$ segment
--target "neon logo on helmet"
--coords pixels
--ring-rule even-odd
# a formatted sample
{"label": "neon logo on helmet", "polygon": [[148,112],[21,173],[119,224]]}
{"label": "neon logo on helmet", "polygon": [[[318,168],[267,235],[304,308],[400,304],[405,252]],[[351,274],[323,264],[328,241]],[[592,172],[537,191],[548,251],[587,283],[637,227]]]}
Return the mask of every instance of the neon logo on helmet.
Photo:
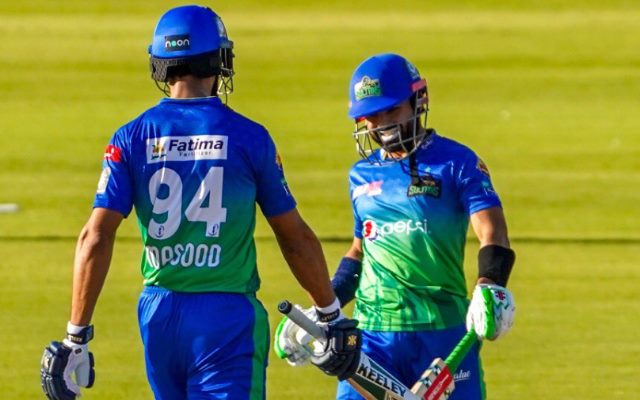
{"label": "neon logo on helmet", "polygon": [[169,51],[173,51],[186,50],[190,48],[190,35],[174,35],[172,36],[165,36],[165,50]]}
{"label": "neon logo on helmet", "polygon": [[359,101],[365,98],[375,96],[381,96],[382,94],[381,87],[379,79],[372,79],[365,75],[359,82],[354,85],[354,89],[356,101]]}

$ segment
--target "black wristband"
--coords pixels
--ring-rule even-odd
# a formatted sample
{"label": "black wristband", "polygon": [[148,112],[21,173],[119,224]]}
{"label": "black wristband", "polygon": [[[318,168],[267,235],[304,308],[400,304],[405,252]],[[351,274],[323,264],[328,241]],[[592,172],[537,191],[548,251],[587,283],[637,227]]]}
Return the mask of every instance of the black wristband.
{"label": "black wristband", "polygon": [[509,248],[504,247],[497,245],[489,245],[481,248],[478,254],[479,276],[490,279],[502,287],[506,287],[511,271],[515,261],[515,252]]}
{"label": "black wristband", "polygon": [[83,328],[82,328],[80,332],[76,334],[72,334],[67,332],[66,338],[70,341],[75,344],[83,345],[88,343],[89,341],[93,339],[94,335],[94,330],[93,325],[89,325]]}

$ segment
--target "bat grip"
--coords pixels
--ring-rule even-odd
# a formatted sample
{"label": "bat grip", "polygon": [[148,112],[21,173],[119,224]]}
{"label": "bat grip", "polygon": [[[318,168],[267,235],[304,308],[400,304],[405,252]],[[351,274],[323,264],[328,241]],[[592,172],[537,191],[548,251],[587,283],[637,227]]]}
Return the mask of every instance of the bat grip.
{"label": "bat grip", "polygon": [[326,336],[325,331],[306,315],[298,308],[293,306],[292,303],[287,300],[282,300],[278,306],[278,310],[289,318],[294,323],[318,340],[325,340]]}
{"label": "bat grip", "polygon": [[445,364],[448,366],[452,373],[458,369],[459,365],[473,345],[477,342],[477,335],[473,329],[468,331],[462,339],[456,346],[445,360]]}

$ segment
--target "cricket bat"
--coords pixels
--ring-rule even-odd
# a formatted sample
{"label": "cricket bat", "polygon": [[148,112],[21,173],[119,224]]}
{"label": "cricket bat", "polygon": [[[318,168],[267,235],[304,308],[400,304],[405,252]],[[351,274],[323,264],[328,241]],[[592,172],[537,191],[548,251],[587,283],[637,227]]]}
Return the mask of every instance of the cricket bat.
{"label": "cricket bat", "polygon": [[[401,382],[377,363],[361,352],[359,364],[354,375],[348,379],[350,385],[367,400],[417,400],[420,398],[415,395]],[[301,328],[307,332],[316,339],[322,342],[326,340],[325,331],[301,311],[295,307],[289,301],[285,300],[278,304],[278,310]]]}
{"label": "cricket bat", "polygon": [[477,336],[474,330],[469,330],[444,361],[440,358],[436,358],[413,386],[411,392],[416,395],[418,399],[431,400],[447,400],[455,388],[454,379],[455,372],[466,355],[477,341]]}
{"label": "cricket bat", "polygon": [[[478,340],[474,330],[468,331],[444,361],[440,358],[435,359],[410,390],[391,374],[365,354],[361,353],[360,362],[355,374],[348,381],[366,400],[447,400],[455,389],[454,378],[455,372],[466,355]],[[326,339],[324,330],[288,301],[284,300],[278,306],[279,311],[318,340],[322,341]]]}

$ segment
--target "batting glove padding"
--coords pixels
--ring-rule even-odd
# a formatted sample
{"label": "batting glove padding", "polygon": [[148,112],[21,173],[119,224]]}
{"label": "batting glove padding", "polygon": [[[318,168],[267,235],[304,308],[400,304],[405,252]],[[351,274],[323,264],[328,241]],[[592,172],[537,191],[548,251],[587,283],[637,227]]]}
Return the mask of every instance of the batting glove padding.
{"label": "batting glove padding", "polygon": [[335,322],[329,323],[327,327],[327,340],[322,350],[314,352],[311,357],[311,362],[328,375],[337,376],[341,381],[349,378],[355,373],[360,361],[360,352],[362,341],[361,331],[357,329],[358,321],[356,320],[343,318]]}
{"label": "batting glove padding", "polygon": [[[302,366],[308,364],[311,355],[313,351],[312,346],[313,337],[285,316],[280,322],[277,328],[275,336],[274,350],[280,359],[285,359],[291,365],[295,367]],[[318,322],[318,316],[314,308],[302,309],[299,305],[294,306],[299,309],[314,322]]]}
{"label": "batting glove padding", "polygon": [[467,331],[473,329],[481,340],[485,339],[494,340],[501,336],[505,335],[511,328],[513,324],[516,307],[512,294],[504,287],[493,284],[480,284],[475,287],[466,318]]}
{"label": "batting glove padding", "polygon": [[[50,345],[45,348],[41,363],[41,382],[42,388],[48,399],[53,400],[75,400],[80,394],[80,387],[90,388],[93,384],[95,379],[94,363],[93,354],[88,351],[87,344],[75,344],[66,338],[62,343],[54,340]],[[74,376],[75,380],[71,377]]]}

